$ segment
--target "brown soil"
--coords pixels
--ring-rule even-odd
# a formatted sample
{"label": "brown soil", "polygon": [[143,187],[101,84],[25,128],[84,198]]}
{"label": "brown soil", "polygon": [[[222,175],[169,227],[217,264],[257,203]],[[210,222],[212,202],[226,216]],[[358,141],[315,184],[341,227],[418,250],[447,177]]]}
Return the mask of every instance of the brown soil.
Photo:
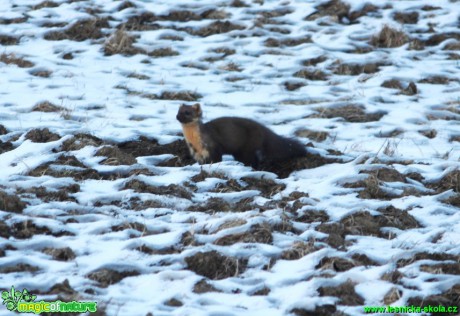
{"label": "brown soil", "polygon": [[337,310],[335,305],[322,305],[318,306],[315,306],[315,310],[308,310],[300,308],[294,308],[289,312],[297,316],[343,316],[347,315],[343,313],[342,312]]}
{"label": "brown soil", "polygon": [[79,150],[87,146],[89,146],[98,147],[102,145],[102,140],[92,135],[80,133],[75,135],[71,138],[63,142],[61,150],[64,151],[72,151]]}
{"label": "brown soil", "polygon": [[305,37],[291,38],[285,38],[281,40],[274,38],[269,38],[265,41],[264,45],[267,47],[292,47],[308,43],[312,43],[311,36],[303,36]]}
{"label": "brown soil", "polygon": [[301,242],[296,242],[288,249],[283,251],[281,255],[281,259],[286,260],[297,260],[303,257],[320,249],[320,247],[315,246],[313,242],[307,242],[309,243]]}
{"label": "brown soil", "polygon": [[331,234],[337,234],[332,241],[340,243],[335,245],[342,246],[340,236],[343,240],[346,235],[371,236],[375,236],[383,238],[389,238],[388,234],[381,231],[381,227],[394,227],[403,230],[420,227],[417,221],[410,215],[406,211],[397,209],[391,206],[384,209],[378,209],[383,214],[374,216],[367,211],[354,213],[345,217],[338,223],[321,223],[316,229],[321,232]]}
{"label": "brown soil", "polygon": [[350,6],[347,4],[339,0],[332,0],[322,4],[315,7],[317,11],[311,14],[304,19],[311,21],[315,20],[320,17],[326,16],[330,16],[334,18],[337,22],[341,22],[343,18],[348,17]]}
{"label": "brown soil", "polygon": [[250,200],[244,199],[238,202],[234,203],[230,203],[220,198],[211,197],[205,202],[193,205],[186,210],[192,212],[202,212],[206,213],[213,214],[217,212],[243,212],[256,208],[252,204]]}
{"label": "brown soil", "polygon": [[268,224],[257,224],[252,226],[249,230],[243,233],[225,236],[218,239],[213,243],[220,246],[225,246],[232,245],[236,243],[259,243],[272,244],[273,240],[271,228]]}
{"label": "brown soil", "polygon": [[371,174],[368,178],[363,181],[356,183],[348,185],[344,185],[344,187],[357,188],[361,187],[363,189],[359,191],[358,197],[365,199],[375,199],[390,200],[399,196],[385,190],[380,184],[381,184],[379,180],[375,175]]}
{"label": "brown soil", "polygon": [[143,49],[134,47],[133,45],[135,42],[135,37],[130,35],[123,29],[119,29],[106,41],[103,47],[103,51],[105,56],[111,56],[117,54],[125,55],[126,56],[130,56],[138,54],[143,54],[147,53]]}
{"label": "brown soil", "polygon": [[460,256],[444,253],[419,252],[407,259],[401,259],[396,262],[396,266],[399,268],[404,267],[413,263],[417,261],[423,260],[442,261],[449,261],[460,262]]}
{"label": "brown soil", "polygon": [[371,38],[370,44],[376,47],[383,48],[390,48],[399,47],[403,45],[409,41],[408,36],[402,31],[397,30],[387,25],[385,25],[377,35]]}
{"label": "brown soil", "polygon": [[188,27],[182,30],[192,35],[203,37],[230,32],[236,30],[241,30],[245,29],[245,27],[241,25],[232,23],[233,22],[227,21],[215,21],[217,22],[213,22],[208,25],[198,29]]}
{"label": "brown soil", "polygon": [[123,1],[117,8],[118,11],[120,11],[130,8],[136,8],[137,6],[133,3],[130,1]]}
{"label": "brown soil", "polygon": [[297,90],[306,85],[306,83],[298,81],[287,81],[283,83],[285,84],[284,85],[285,89],[289,91],[293,91]]}
{"label": "brown soil", "polygon": [[76,258],[76,256],[72,249],[68,247],[64,247],[66,248],[45,248],[41,251],[44,253],[51,256],[53,260],[62,261],[68,261],[72,260]]}
{"label": "brown soil", "polygon": [[357,294],[354,289],[355,284],[350,281],[344,283],[334,287],[322,287],[318,288],[319,296],[331,296],[340,298],[339,305],[354,306],[363,305],[364,301],[362,297]]}
{"label": "brown soil", "polygon": [[194,285],[193,292],[193,293],[200,294],[211,292],[220,292],[220,291],[210,284],[204,279],[202,279]]}
{"label": "brown soil", "polygon": [[23,273],[26,272],[32,273],[40,270],[40,268],[36,266],[34,266],[24,263],[17,263],[11,266],[4,266],[0,267],[0,273],[4,274],[11,273],[19,272]]}
{"label": "brown soil", "polygon": [[366,173],[372,175],[374,175],[378,180],[386,182],[406,182],[406,180],[404,176],[395,169],[391,168],[382,168],[370,171],[364,170],[359,173]]}
{"label": "brown soil", "polygon": [[384,64],[373,63],[361,64],[346,63],[338,62],[331,69],[334,74],[343,75],[351,75],[355,76],[363,73],[368,74],[372,74],[377,72],[381,69],[378,68]]}
{"label": "brown soil", "polygon": [[420,268],[421,271],[436,274],[445,274],[456,275],[460,275],[460,262],[455,262],[457,263],[442,263],[431,265],[421,265]]}
{"label": "brown soil", "polygon": [[59,178],[66,177],[70,177],[76,180],[96,179],[100,179],[101,175],[97,171],[93,169],[78,167],[80,168],[54,168],[53,163],[46,163],[32,170],[28,174],[28,176],[39,177],[46,175]]}
{"label": "brown soil", "polygon": [[13,144],[10,142],[4,142],[0,141],[0,154],[2,154],[2,153],[10,151],[14,149]]}
{"label": "brown soil", "polygon": [[51,8],[58,7],[59,5],[59,4],[53,1],[46,0],[42,2],[41,2],[38,4],[33,6],[32,9],[34,10],[38,10],[44,8]]}
{"label": "brown soil", "polygon": [[44,78],[50,78],[53,72],[52,71],[40,68],[38,68],[36,69],[30,70],[29,73],[33,76]]}
{"label": "brown soil", "polygon": [[278,193],[286,188],[286,185],[282,183],[278,183],[271,179],[261,178],[242,177],[241,180],[248,184],[247,185],[244,189],[251,190],[258,190],[261,192],[261,196],[266,197],[270,197]]}
{"label": "brown soil", "polygon": [[179,307],[183,305],[183,303],[179,300],[175,298],[172,298],[164,302],[164,305],[171,307]]}
{"label": "brown soil", "polygon": [[324,269],[333,270],[337,272],[343,272],[351,269],[355,267],[357,265],[352,261],[344,258],[336,257],[323,257],[320,261],[315,268],[315,269],[319,269],[326,270]]}
{"label": "brown soil", "polygon": [[11,36],[4,34],[0,34],[0,45],[6,46],[11,45],[17,45],[19,42],[19,38],[12,36]]}
{"label": "brown soil", "polygon": [[43,128],[45,129],[34,129],[29,131],[25,136],[25,138],[37,143],[43,143],[55,141],[60,139],[60,136],[57,134],[52,132],[47,128]]}
{"label": "brown soil", "polygon": [[[426,297],[412,297],[407,300],[407,305],[422,306],[430,306],[434,307],[445,306],[443,307],[452,306],[460,306],[460,285],[458,284],[452,287],[448,290],[442,293],[437,295],[433,295]],[[440,312],[442,313],[436,313],[436,315],[441,315],[445,316],[452,315],[452,313],[446,313]]]}
{"label": "brown soil", "polygon": [[158,16],[158,20],[174,21],[181,22],[195,21],[205,19],[214,19],[219,20],[228,18],[229,14],[222,10],[210,9],[199,14],[192,11],[186,10],[175,10],[171,11],[166,15]]}
{"label": "brown soil", "polygon": [[136,276],[140,274],[138,271],[119,271],[103,268],[89,273],[86,277],[94,281],[98,282],[100,287],[105,288],[112,284],[118,283],[124,278],[132,276]]}
{"label": "brown soil", "polygon": [[108,157],[99,163],[105,165],[132,165],[136,163],[137,162],[135,158],[131,155],[127,153],[122,151],[116,146],[104,146],[95,153],[95,156],[101,156]]}
{"label": "brown soil", "polygon": [[145,11],[138,15],[131,16],[125,23],[120,24],[117,28],[122,29],[129,31],[151,31],[160,29],[160,25],[155,22],[159,19],[156,15],[151,12]]}
{"label": "brown soil", "polygon": [[169,47],[165,47],[167,48],[161,48],[155,49],[151,51],[147,52],[147,55],[151,57],[157,58],[166,57],[175,56],[179,55],[179,52],[176,51]]}
{"label": "brown soil", "polygon": [[181,100],[190,102],[194,101],[198,101],[202,96],[201,94],[191,91],[163,91],[157,98],[161,100]]}
{"label": "brown soil", "polygon": [[48,294],[53,295],[51,294],[58,295],[56,294],[63,295],[74,295],[78,293],[71,287],[71,286],[67,278],[61,283],[57,283],[52,286],[48,291],[39,294]]}
{"label": "brown soil", "polygon": [[438,84],[443,85],[447,85],[449,82],[454,81],[460,81],[457,79],[451,78],[444,76],[438,75],[440,76],[432,76],[419,80],[418,83]]}
{"label": "brown soil", "polygon": [[318,142],[322,142],[326,140],[329,135],[329,133],[324,131],[316,131],[307,129],[303,129],[301,130],[297,130],[294,134],[298,137],[302,137],[307,138],[313,141]]}
{"label": "brown soil", "polygon": [[323,81],[328,80],[329,76],[324,72],[318,69],[314,70],[307,69],[303,69],[299,71],[298,71],[293,74],[294,77],[311,80],[316,81],[318,80]]}
{"label": "brown soil", "polygon": [[18,24],[23,23],[28,21],[28,17],[26,16],[21,16],[23,17],[11,18],[0,18],[0,24],[6,25],[13,24]]}
{"label": "brown soil", "polygon": [[25,203],[21,201],[19,197],[15,195],[10,195],[5,192],[1,190],[0,191],[0,210],[9,212],[18,213],[22,213],[26,205]]}
{"label": "brown soil", "polygon": [[390,79],[392,80],[387,80],[382,83],[381,86],[387,88],[394,89],[403,90],[403,89],[402,85],[400,81],[395,79]]}
{"label": "brown soil", "polygon": [[44,186],[37,187],[33,187],[29,189],[25,190],[21,189],[17,192],[24,193],[30,193],[35,194],[37,198],[41,198],[40,199],[45,202],[56,201],[77,201],[74,197],[69,196],[69,193],[74,193],[79,192],[80,188],[78,184],[74,184],[69,186],[64,187],[59,190],[55,191],[48,191]]}
{"label": "brown soil", "polygon": [[32,111],[43,112],[58,112],[63,110],[64,108],[53,104],[48,101],[42,101],[44,102],[37,103],[32,109]]}
{"label": "brown soil", "polygon": [[191,270],[197,274],[213,280],[218,280],[239,275],[245,271],[247,263],[247,259],[238,259],[222,255],[215,251],[211,251],[207,252],[199,252],[194,255],[184,258],[187,265],[187,269]]}
{"label": "brown soil", "polygon": [[143,193],[149,193],[159,195],[169,195],[178,197],[190,200],[192,197],[191,193],[181,186],[175,184],[171,184],[167,186],[155,186],[149,185],[141,181],[136,179],[129,180],[124,186],[122,190],[131,189],[136,192]]}
{"label": "brown soil", "polygon": [[383,303],[386,305],[390,305],[401,298],[402,294],[402,291],[395,287],[393,287],[386,293],[383,299]]}
{"label": "brown soil", "polygon": [[295,219],[296,221],[305,223],[322,222],[326,222],[330,219],[326,212],[322,210],[318,211],[306,210],[303,215],[300,216]]}
{"label": "brown soil", "polygon": [[8,134],[8,131],[5,126],[0,124],[0,135],[4,135]]}
{"label": "brown soil", "polygon": [[410,12],[395,12],[393,16],[393,19],[398,22],[402,24],[417,24],[418,22],[419,16],[418,12],[414,11]]}
{"label": "brown soil", "polygon": [[452,39],[460,40],[460,33],[457,33],[452,32],[448,33],[445,33],[435,34],[425,41],[425,45],[430,46],[434,46],[438,45],[443,42],[447,40]]}
{"label": "brown soil", "polygon": [[330,163],[339,162],[335,159],[327,158],[314,154],[307,152],[306,157],[297,158],[285,161],[279,162],[275,164],[269,162],[261,164],[260,169],[261,170],[272,172],[278,175],[279,178],[286,178],[293,172],[297,170],[309,169],[324,165]]}
{"label": "brown soil", "polygon": [[440,179],[440,181],[438,182],[427,183],[427,187],[431,188],[435,190],[439,193],[450,190],[452,190],[455,192],[460,193],[460,170],[453,170]]}
{"label": "brown soil", "polygon": [[21,68],[30,68],[34,66],[34,63],[31,62],[27,60],[22,57],[18,57],[14,54],[9,53],[11,54],[2,53],[0,56],[0,62],[7,64],[13,64]]}
{"label": "brown soil", "polygon": [[56,237],[63,236],[73,236],[73,234],[67,231],[53,232],[46,226],[38,226],[34,224],[31,220],[25,220],[27,221],[18,222],[14,224],[10,227],[10,234],[14,237],[20,239],[27,239],[39,234],[48,235],[52,235]]}
{"label": "brown soil", "polygon": [[354,22],[354,21],[363,16],[373,15],[374,16],[379,16],[378,11],[380,8],[370,3],[366,3],[360,10],[350,12],[348,17],[350,21]]}
{"label": "brown soil", "polygon": [[327,60],[327,57],[325,56],[319,56],[314,58],[313,58],[302,61],[302,65],[306,67],[316,66],[318,64],[323,62]]}
{"label": "brown soil", "polygon": [[308,116],[314,118],[329,118],[342,117],[346,121],[355,123],[356,122],[360,123],[365,122],[379,121],[386,113],[382,112],[368,113],[364,111],[364,107],[359,105],[350,104],[343,106],[338,107],[326,108],[321,107],[314,109],[319,113]]}
{"label": "brown soil", "polygon": [[453,206],[460,207],[460,194],[455,194],[457,195],[452,196],[449,198],[441,202],[452,205]]}
{"label": "brown soil", "polygon": [[427,129],[429,130],[424,130],[418,131],[420,134],[426,137],[431,139],[435,138],[438,133],[438,131],[434,129]]}
{"label": "brown soil", "polygon": [[97,19],[80,20],[71,25],[70,27],[63,31],[51,31],[45,34],[44,37],[47,40],[64,40],[66,39],[76,41],[84,41],[90,39],[98,39],[103,37],[104,35],[101,29],[104,28],[109,28],[108,20],[106,19],[97,18]]}
{"label": "brown soil", "polygon": [[162,40],[178,41],[182,41],[185,39],[181,36],[172,34],[163,34],[161,35],[160,35],[159,39]]}
{"label": "brown soil", "polygon": [[[10,238],[11,234],[10,228],[9,227],[4,221],[0,220],[0,237],[5,238],[5,239]],[[3,248],[2,251],[4,251]]]}

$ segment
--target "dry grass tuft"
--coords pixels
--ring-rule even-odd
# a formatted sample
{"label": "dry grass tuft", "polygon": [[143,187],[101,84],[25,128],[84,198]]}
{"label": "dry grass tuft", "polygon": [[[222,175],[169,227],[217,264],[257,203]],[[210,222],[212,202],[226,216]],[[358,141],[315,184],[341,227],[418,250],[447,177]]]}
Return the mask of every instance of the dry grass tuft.
{"label": "dry grass tuft", "polygon": [[381,31],[375,36],[370,39],[370,44],[376,47],[385,48],[390,48],[399,47],[403,45],[409,41],[409,37],[402,31],[392,28],[385,24]]}
{"label": "dry grass tuft", "polygon": [[103,50],[105,56],[109,56],[117,54],[128,56],[134,55],[140,53],[145,53],[145,51],[139,48],[135,48],[133,45],[135,42],[135,38],[122,29],[119,29],[108,39],[104,45]]}
{"label": "dry grass tuft", "polygon": [[9,54],[4,53],[0,55],[0,62],[2,62],[6,64],[12,64],[16,65],[21,68],[29,68],[34,66],[35,65],[31,62],[21,57],[16,57],[16,55],[11,53]]}

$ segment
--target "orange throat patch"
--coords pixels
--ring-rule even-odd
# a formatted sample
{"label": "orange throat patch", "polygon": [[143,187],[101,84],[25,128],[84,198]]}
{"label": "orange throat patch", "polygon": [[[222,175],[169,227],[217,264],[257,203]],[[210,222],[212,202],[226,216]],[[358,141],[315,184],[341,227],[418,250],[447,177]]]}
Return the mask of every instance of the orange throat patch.
{"label": "orange throat patch", "polygon": [[195,122],[191,122],[193,123],[182,124],[183,134],[191,154],[196,161],[203,163],[209,158],[209,153],[204,144],[201,133],[199,123]]}

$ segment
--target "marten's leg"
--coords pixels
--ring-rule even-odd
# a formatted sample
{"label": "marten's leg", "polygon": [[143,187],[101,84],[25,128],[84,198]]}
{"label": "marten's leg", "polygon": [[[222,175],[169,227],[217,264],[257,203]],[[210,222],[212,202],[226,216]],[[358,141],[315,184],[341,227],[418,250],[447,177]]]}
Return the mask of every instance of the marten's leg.
{"label": "marten's leg", "polygon": [[211,150],[210,148],[210,152],[208,160],[210,160],[207,162],[212,163],[221,162],[222,160],[222,154],[220,150],[216,148],[212,148]]}
{"label": "marten's leg", "polygon": [[236,160],[241,162],[247,166],[250,166],[254,168],[254,169],[258,169],[260,161],[259,160],[259,156],[258,158],[257,152],[249,151],[244,151],[244,150],[234,155],[234,157]]}

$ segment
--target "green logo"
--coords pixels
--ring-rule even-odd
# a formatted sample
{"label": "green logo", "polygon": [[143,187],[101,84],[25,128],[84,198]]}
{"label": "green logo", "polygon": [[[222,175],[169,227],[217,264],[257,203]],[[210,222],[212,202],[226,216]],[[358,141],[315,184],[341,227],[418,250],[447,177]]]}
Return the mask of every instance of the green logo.
{"label": "green logo", "polygon": [[24,288],[22,292],[20,291],[16,291],[13,286],[12,286],[10,291],[2,291],[1,296],[3,300],[3,304],[6,305],[6,308],[11,311],[17,311],[19,301],[20,302],[28,302],[26,303],[32,302],[36,299],[36,295],[32,295],[29,291],[25,289]]}
{"label": "green logo", "polygon": [[31,294],[27,289],[23,289],[23,291],[18,291],[12,286],[10,291],[2,291],[1,296],[3,300],[3,303],[9,311],[15,311],[21,313],[31,313],[40,314],[44,312],[82,313],[91,312],[97,312],[97,302],[78,302],[74,301],[68,302],[63,302],[59,300],[50,302],[41,300],[36,302],[36,295]]}

